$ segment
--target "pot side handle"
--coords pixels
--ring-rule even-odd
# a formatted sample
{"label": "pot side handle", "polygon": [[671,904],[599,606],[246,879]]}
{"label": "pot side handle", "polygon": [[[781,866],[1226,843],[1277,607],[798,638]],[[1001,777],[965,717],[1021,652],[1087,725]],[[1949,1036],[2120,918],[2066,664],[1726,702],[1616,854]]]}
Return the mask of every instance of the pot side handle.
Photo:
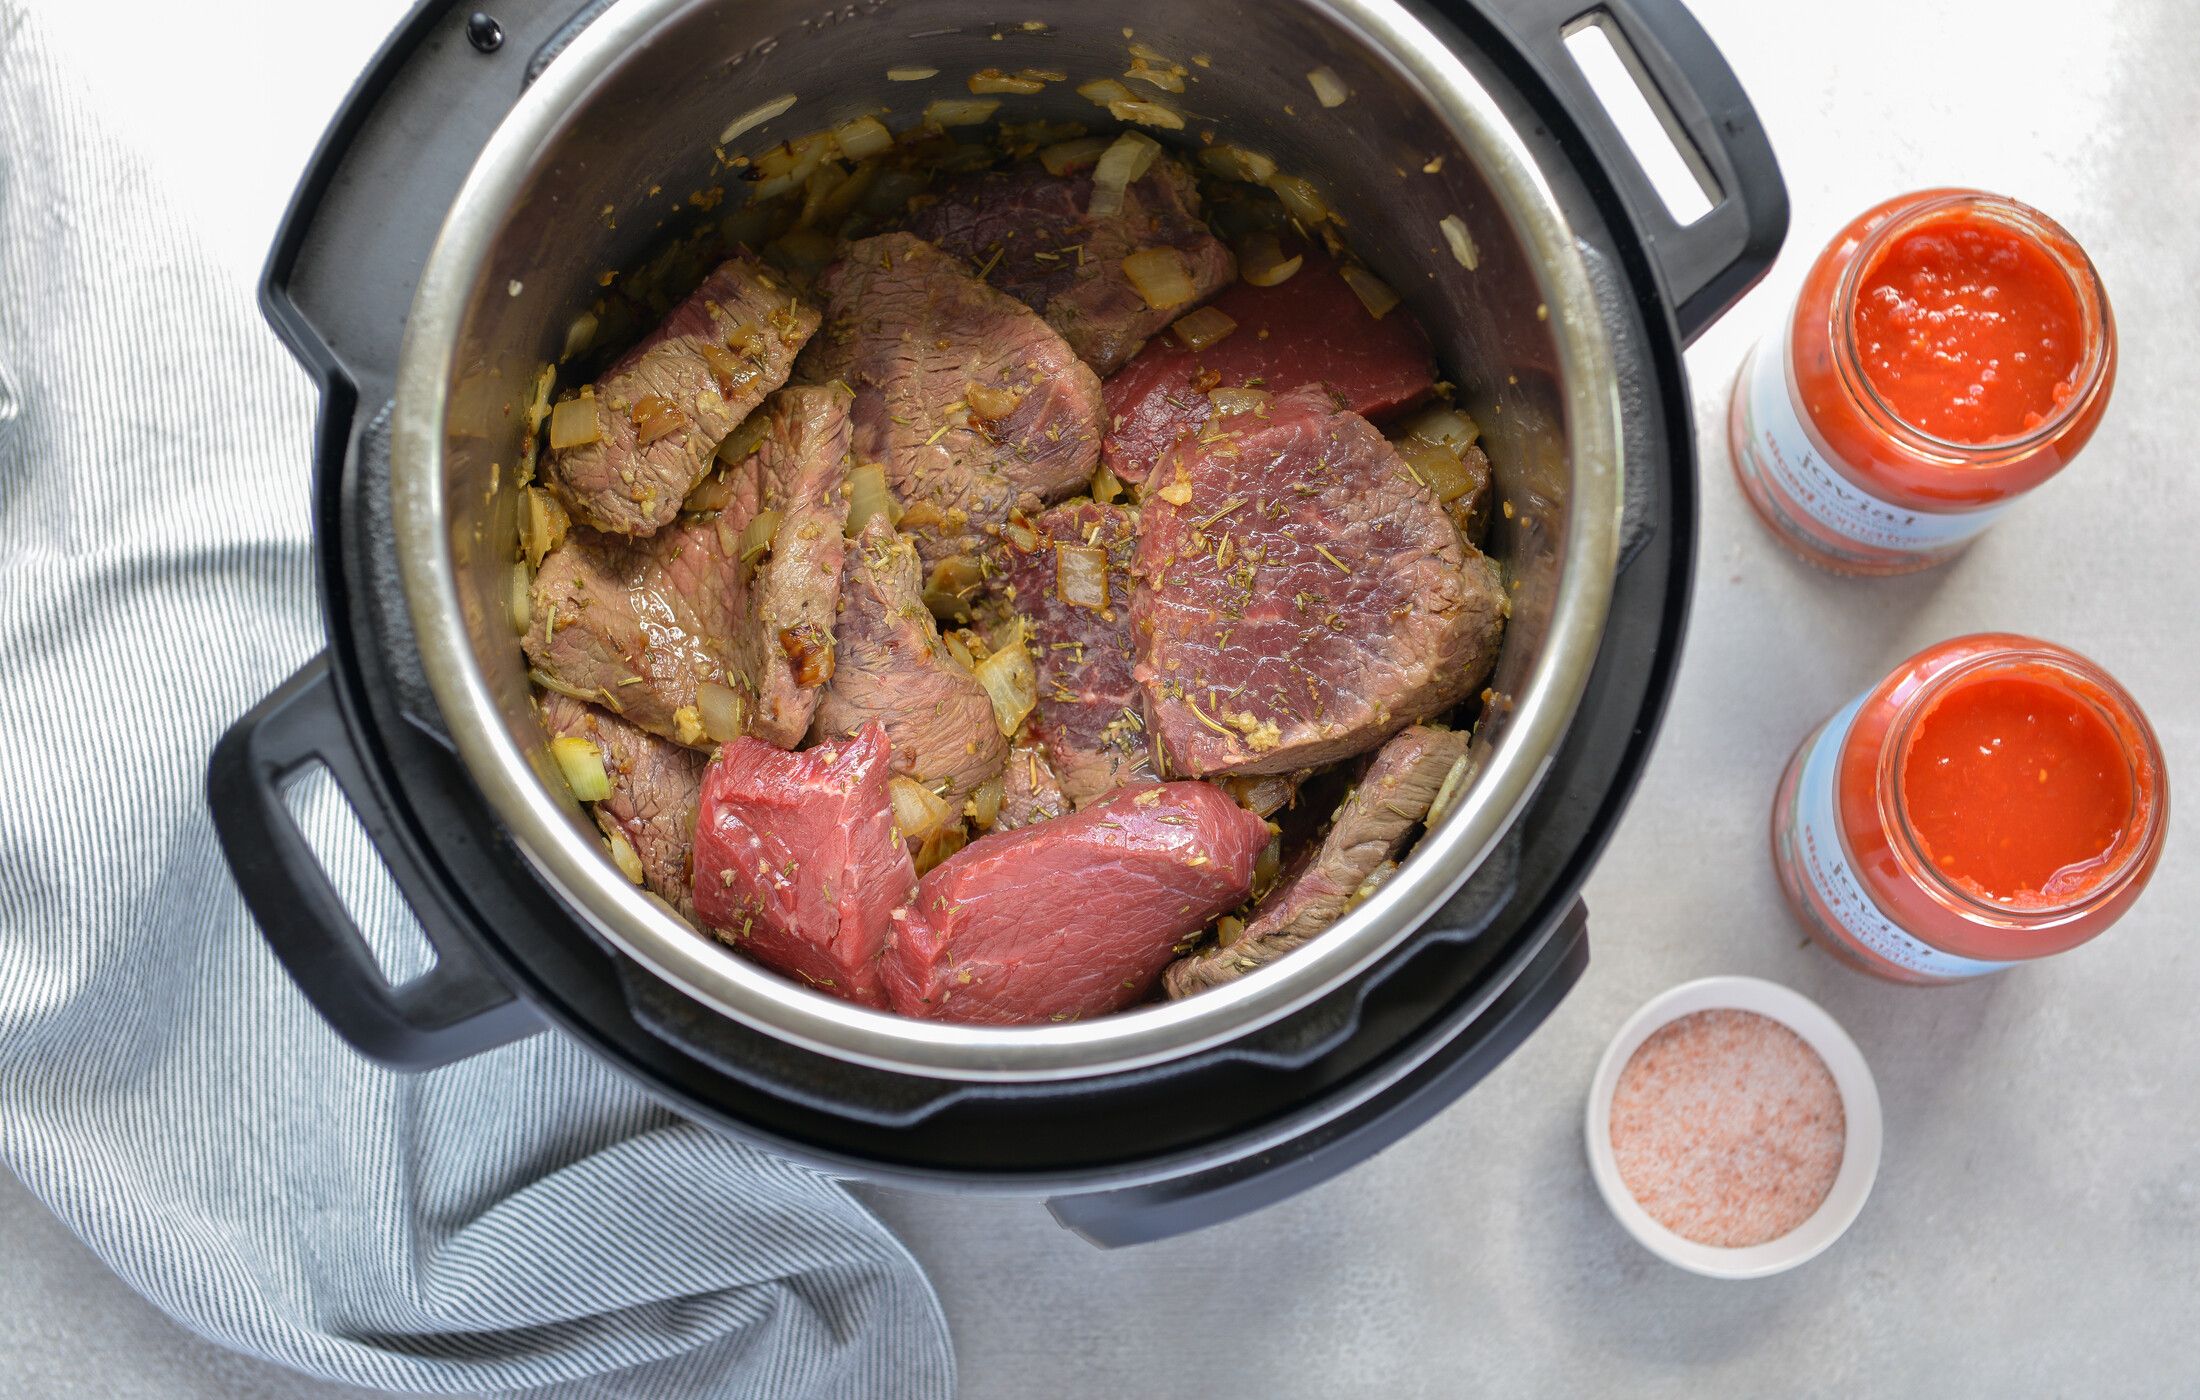
{"label": "pot side handle", "polygon": [[[1788,229],[1789,207],[1784,181],[1764,129],[1731,67],[1680,0],[1485,0],[1488,8],[1553,86],[1644,235],[1685,343],[1692,343],[1770,269]],[[1711,209],[1685,226],[1676,221],[1566,44],[1567,38],[1591,26],[1601,26],[1655,108],[1660,107],[1684,159],[1713,184]]]}
{"label": "pot side handle", "polygon": [[[480,962],[458,930],[460,914],[435,893],[409,835],[384,807],[350,736],[326,654],[317,656],[234,724],[215,745],[207,772],[207,797],[220,843],[234,879],[270,947],[317,1012],[359,1052],[387,1067],[407,1071],[433,1070],[541,1030],[539,1018]],[[314,763],[323,766],[338,787],[422,928],[436,956],[431,969],[405,984],[392,986],[283,799],[288,784]]]}

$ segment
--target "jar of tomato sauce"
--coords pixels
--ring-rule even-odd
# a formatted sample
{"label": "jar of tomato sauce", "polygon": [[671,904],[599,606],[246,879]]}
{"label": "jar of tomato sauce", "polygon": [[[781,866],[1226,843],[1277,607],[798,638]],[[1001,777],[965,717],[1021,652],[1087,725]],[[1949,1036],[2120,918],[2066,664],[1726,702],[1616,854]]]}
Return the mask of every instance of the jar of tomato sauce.
{"label": "jar of tomato sauce", "polygon": [[2109,400],[2117,343],[2108,299],[2092,263],[2069,234],[2045,215],[2013,200],[1973,190],[1937,189],[1897,197],[1869,210],[1841,231],[1812,265],[1784,331],[1759,342],[1739,371],[1728,417],[1733,463],[1747,498],[1770,529],[1804,558],[1840,573],[1892,575],[1952,558],[2012,501],[2061,470],[2091,437]]}
{"label": "jar of tomato sauce", "polygon": [[2098,666],[2063,647],[2014,634],[1982,634],[1945,641],[1913,657],[1806,738],[1780,782],[1771,824],[1772,853],[1786,899],[1813,939],[1854,967],[1892,980],[1924,984],[1950,983],[2067,950],[2100,934],[2132,905],[2159,861],[2170,798],[2161,747],[2134,699]]}

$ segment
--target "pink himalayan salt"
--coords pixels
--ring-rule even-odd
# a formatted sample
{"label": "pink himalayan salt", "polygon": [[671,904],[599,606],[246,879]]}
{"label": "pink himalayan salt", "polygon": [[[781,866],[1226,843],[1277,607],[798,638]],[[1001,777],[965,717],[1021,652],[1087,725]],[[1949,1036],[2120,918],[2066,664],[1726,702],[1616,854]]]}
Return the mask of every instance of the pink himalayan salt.
{"label": "pink himalayan salt", "polygon": [[1756,1012],[1722,1009],[1692,1013],[1659,1029],[1633,1053],[1618,1079],[1611,1110],[1610,1136],[1621,1181],[1652,1218],[1685,1239],[1716,1247],[1745,1247],[1777,1239],[1806,1222],[1830,1192],[1845,1153],[1845,1109],[1831,1073],[1814,1050],[1789,1028]]}

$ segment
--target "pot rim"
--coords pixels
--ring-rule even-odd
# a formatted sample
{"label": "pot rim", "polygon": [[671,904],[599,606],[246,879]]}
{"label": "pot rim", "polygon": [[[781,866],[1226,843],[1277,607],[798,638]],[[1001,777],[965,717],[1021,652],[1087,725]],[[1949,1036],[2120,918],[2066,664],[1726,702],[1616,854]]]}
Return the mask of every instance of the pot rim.
{"label": "pot rim", "polygon": [[1522,812],[1572,719],[1601,643],[1618,556],[1624,497],[1617,375],[1594,289],[1569,224],[1516,129],[1446,43],[1395,0],[1295,0],[1351,31],[1429,106],[1476,161],[1505,216],[1526,247],[1557,347],[1569,431],[1572,498],[1552,614],[1529,680],[1515,700],[1505,731],[1453,812],[1367,901],[1291,957],[1195,997],[1081,1022],[1006,1028],[926,1021],[869,1009],[803,987],[703,937],[622,876],[573,818],[572,804],[546,787],[505,725],[474,657],[460,602],[443,481],[443,434],[460,326],[501,222],[559,127],[602,77],[660,26],[699,0],[618,0],[551,63],[494,132],[452,204],[416,289],[399,358],[392,423],[392,502],[399,568],[427,679],[462,762],[528,862],[610,945],[713,1010],[806,1049],[888,1071],[964,1082],[1034,1082],[1098,1076],[1167,1062],[1248,1034],[1299,1010],[1391,953],[1470,876]]}

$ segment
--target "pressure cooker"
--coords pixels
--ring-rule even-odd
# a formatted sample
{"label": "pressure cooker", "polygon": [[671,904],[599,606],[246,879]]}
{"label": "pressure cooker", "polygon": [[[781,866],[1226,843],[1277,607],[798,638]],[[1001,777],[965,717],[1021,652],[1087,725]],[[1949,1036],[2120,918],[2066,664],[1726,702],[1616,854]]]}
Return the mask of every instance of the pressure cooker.
{"label": "pressure cooker", "polygon": [[[267,315],[320,385],[313,493],[327,650],[235,724],[212,754],[207,793],[231,868],[272,949],[327,1021],[368,1057],[421,1072],[535,1033],[568,1034],[684,1115],[838,1174],[929,1188],[1043,1195],[1063,1223],[1105,1246],[1158,1238],[1236,1216],[1332,1176],[1391,1142],[1470,1088],[1548,1015],[1587,964],[1582,884],[1643,766],[1677,665],[1692,573],[1696,465],[1682,348],[1763,274],[1786,231],[1786,195],[1761,127],[1733,75],[1677,0],[1222,0],[1218,3],[897,0],[510,0],[484,11],[426,0],[389,39],[333,121],[279,234],[261,291]],[[1514,607],[1459,801],[1375,893],[1302,950],[1204,995],[1074,1023],[992,1028],[894,1017],[801,987],[702,937],[621,875],[552,768],[507,610],[523,412],[533,374],[558,357],[602,270],[640,265],[678,223],[617,215],[657,192],[705,189],[742,114],[776,113],[743,140],[766,143],[884,109],[892,123],[979,69],[1032,66],[1071,74],[1003,117],[1092,120],[1073,82],[1121,72],[1130,35],[1156,51],[1204,56],[1176,145],[1213,138],[1272,153],[1345,217],[1350,245],[1424,324],[1516,512],[1496,521],[1486,550],[1502,564]],[[316,766],[334,778],[434,949],[430,971],[392,986],[292,816],[284,794]],[[1621,56],[1711,205],[1686,223],[1672,215],[1566,42],[1593,26]],[[1351,97],[1332,109],[1307,89],[1312,68],[1328,67]],[[937,95],[888,74],[939,74]]]}

